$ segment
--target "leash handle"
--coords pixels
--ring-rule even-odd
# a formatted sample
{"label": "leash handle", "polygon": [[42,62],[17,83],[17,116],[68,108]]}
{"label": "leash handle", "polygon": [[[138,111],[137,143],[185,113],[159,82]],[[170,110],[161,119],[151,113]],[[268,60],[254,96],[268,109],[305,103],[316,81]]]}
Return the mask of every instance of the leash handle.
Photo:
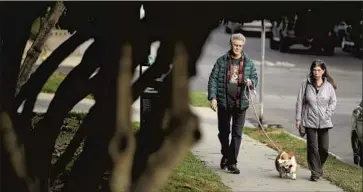
{"label": "leash handle", "polygon": [[[244,92],[244,96],[246,97],[248,101],[253,102],[253,100],[251,94],[251,90],[249,86],[245,86]],[[253,84],[253,80],[252,82],[251,80],[253,88],[253,92],[255,99],[257,96],[257,92],[255,88],[256,88],[254,82]],[[247,93],[247,89],[248,89],[249,95],[248,97]],[[246,80],[245,84],[247,82]]]}

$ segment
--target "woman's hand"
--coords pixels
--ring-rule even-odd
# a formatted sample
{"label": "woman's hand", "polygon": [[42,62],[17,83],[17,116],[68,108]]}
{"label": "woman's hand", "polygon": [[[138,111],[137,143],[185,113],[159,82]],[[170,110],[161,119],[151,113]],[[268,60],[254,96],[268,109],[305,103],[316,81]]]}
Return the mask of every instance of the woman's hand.
{"label": "woman's hand", "polygon": [[300,122],[300,120],[296,120],[296,128],[299,129],[300,129],[301,120]]}

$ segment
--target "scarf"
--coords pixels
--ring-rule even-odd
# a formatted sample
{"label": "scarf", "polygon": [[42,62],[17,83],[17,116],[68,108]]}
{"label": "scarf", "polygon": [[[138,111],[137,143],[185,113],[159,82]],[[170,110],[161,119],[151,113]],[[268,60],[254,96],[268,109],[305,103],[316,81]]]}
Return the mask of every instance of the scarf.
{"label": "scarf", "polygon": [[[240,60],[239,68],[238,72],[239,72],[238,76],[237,93],[235,98],[236,100],[236,104],[237,108],[240,108],[240,104],[241,86],[243,82],[243,71],[244,63],[245,59],[243,55],[242,56]],[[227,75],[227,88],[228,86],[230,81],[231,75],[232,59],[231,55],[230,55],[229,59]]]}

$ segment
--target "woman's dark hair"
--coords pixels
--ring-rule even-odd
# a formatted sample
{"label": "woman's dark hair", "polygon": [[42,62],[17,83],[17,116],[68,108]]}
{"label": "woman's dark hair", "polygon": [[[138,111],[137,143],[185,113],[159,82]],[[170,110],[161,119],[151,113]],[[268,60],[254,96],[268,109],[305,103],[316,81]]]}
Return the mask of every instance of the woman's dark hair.
{"label": "woman's dark hair", "polygon": [[319,67],[325,71],[323,75],[323,78],[326,77],[328,82],[332,84],[335,90],[336,88],[337,90],[337,86],[333,78],[329,75],[325,62],[322,60],[321,60],[317,59],[319,60],[314,60],[311,65],[310,69],[310,73],[309,77],[311,81],[311,82],[315,83],[316,80],[315,79],[313,75],[313,70],[315,67]]}

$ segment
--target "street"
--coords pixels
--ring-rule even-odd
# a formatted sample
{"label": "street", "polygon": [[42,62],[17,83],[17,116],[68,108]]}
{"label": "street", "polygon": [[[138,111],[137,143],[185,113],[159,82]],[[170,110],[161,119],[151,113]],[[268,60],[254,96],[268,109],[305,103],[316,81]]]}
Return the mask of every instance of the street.
{"label": "street", "polygon": [[[326,62],[328,70],[331,75],[335,80],[338,86],[336,93],[338,101],[335,115],[333,118],[334,128],[330,132],[330,151],[340,157],[346,162],[353,163],[353,156],[350,139],[351,121],[351,114],[354,107],[359,104],[362,98],[362,60],[340,50],[340,48],[336,48],[336,55],[332,57],[303,54],[282,53],[269,49],[269,41],[267,38],[265,48],[265,62],[269,65],[264,67],[264,77],[263,103],[264,107],[264,121],[268,123],[280,124],[288,131],[298,136],[298,132],[295,127],[295,107],[296,97],[302,81],[308,75],[310,65],[313,60],[317,58],[322,59]],[[217,58],[226,52],[229,48],[229,41],[230,35],[224,33],[224,28],[218,28],[211,33],[209,40],[205,45],[204,51],[198,62],[198,76],[193,79],[190,86],[193,91],[202,91],[206,93],[209,74]],[[259,62],[261,59],[261,38],[247,37],[246,45],[244,47],[245,51],[255,62],[257,70],[260,76],[260,69]],[[251,106],[248,111],[248,119],[252,122],[257,120]],[[256,110],[259,110],[258,97],[255,101]],[[258,86],[257,91],[258,96],[260,91]]]}

